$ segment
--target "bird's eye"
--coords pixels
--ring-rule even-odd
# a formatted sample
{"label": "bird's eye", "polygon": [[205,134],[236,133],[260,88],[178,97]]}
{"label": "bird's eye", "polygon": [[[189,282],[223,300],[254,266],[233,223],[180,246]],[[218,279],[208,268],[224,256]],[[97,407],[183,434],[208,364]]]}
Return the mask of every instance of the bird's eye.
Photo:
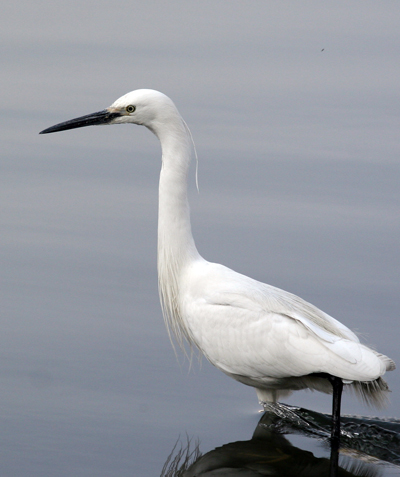
{"label": "bird's eye", "polygon": [[129,113],[133,113],[136,109],[136,107],[132,105],[128,105],[126,108],[126,112]]}

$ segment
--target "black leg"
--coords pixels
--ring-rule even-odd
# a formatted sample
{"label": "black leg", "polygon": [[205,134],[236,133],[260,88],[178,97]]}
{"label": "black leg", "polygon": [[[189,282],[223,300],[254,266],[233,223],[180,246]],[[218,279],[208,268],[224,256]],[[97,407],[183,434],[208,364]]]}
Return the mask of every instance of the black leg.
{"label": "black leg", "polygon": [[334,376],[329,376],[329,381],[331,382],[333,389],[332,421],[331,438],[331,449],[330,472],[330,477],[336,477],[338,470],[338,463],[340,440],[340,421],[341,399],[343,387],[342,379]]}
{"label": "black leg", "polygon": [[340,437],[340,422],[341,400],[342,392],[343,388],[343,384],[342,379],[337,377],[331,376],[329,379],[333,387],[333,395],[332,418],[332,423],[331,440],[337,440],[339,445]]}

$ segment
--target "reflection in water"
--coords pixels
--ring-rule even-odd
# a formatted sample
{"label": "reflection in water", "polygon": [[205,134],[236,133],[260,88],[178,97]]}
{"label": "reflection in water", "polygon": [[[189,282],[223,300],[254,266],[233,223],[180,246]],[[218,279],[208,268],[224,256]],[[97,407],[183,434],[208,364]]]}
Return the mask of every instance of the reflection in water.
{"label": "reflection in water", "polygon": [[161,477],[179,477],[187,475],[186,471],[201,458],[201,454],[198,441],[197,440],[193,448],[191,448],[192,441],[187,437],[186,447],[178,446],[180,444],[179,439],[174,446],[164,465],[161,473]]}
{"label": "reflection in water", "polygon": [[[341,453],[358,452],[363,455],[372,457],[384,462],[400,465],[400,419],[384,419],[350,416],[341,416]],[[264,425],[280,433],[285,434],[295,433],[311,437],[329,438],[331,423],[330,415],[319,413],[305,409],[277,403],[279,404],[271,404],[257,426]]]}
{"label": "reflection in water", "polygon": [[[263,475],[288,476],[329,476],[330,459],[315,457],[312,452],[295,447],[285,438],[283,434],[296,434],[321,439],[328,446],[330,431],[330,416],[303,409],[281,404],[274,404],[267,409],[258,423],[251,440],[228,443],[209,452],[204,455],[200,455],[198,443],[192,447],[189,439],[185,448],[178,449],[176,444],[163,469],[161,476],[166,477],[178,476],[187,477],[218,475],[252,477]],[[355,417],[342,417],[342,427],[343,431],[340,464],[337,476],[361,476],[370,477],[383,475],[384,471],[382,464],[400,465],[400,420],[384,420]]]}

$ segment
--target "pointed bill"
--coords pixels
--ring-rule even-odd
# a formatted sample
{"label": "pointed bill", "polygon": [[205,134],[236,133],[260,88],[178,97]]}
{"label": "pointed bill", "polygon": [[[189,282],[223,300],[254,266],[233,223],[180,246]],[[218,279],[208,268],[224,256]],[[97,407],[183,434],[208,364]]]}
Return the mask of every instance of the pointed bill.
{"label": "pointed bill", "polygon": [[70,120],[57,124],[42,131],[38,134],[45,134],[57,132],[71,129],[78,128],[95,125],[104,125],[109,124],[116,118],[121,116],[121,114],[117,112],[111,112],[107,109],[101,111],[93,113]]}

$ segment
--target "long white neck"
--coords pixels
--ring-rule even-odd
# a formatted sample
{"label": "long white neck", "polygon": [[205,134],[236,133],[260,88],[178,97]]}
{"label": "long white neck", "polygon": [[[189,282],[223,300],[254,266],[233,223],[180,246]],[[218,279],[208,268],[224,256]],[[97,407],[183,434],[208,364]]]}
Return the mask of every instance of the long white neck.
{"label": "long white neck", "polygon": [[158,252],[158,270],[160,295],[164,316],[169,331],[173,333],[181,346],[184,337],[190,342],[190,335],[182,319],[178,297],[181,274],[184,267],[199,257],[191,231],[190,212],[187,194],[187,179],[190,162],[191,146],[189,134],[182,119],[176,110],[176,115],[169,119],[165,126],[155,131],[160,140],[162,149],[162,166],[159,185]]}

